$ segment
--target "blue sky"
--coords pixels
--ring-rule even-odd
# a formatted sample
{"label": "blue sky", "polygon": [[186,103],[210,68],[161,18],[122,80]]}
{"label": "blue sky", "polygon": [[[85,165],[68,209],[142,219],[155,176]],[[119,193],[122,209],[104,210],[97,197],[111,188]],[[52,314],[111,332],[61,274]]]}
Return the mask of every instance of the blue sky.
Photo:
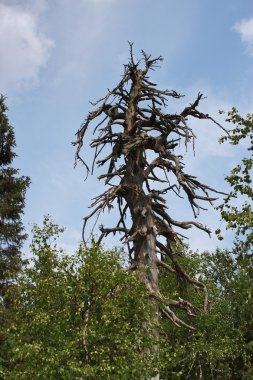
{"label": "blue sky", "polygon": [[[161,88],[174,89],[187,96],[179,102],[178,111],[194,99],[199,90],[207,96],[200,108],[216,117],[219,109],[228,110],[235,105],[243,115],[253,110],[253,0],[155,0],[0,0],[0,92],[8,96],[9,118],[15,128],[18,156],[14,165],[20,169],[21,174],[30,176],[32,183],[27,195],[27,203],[24,221],[28,232],[33,222],[41,223],[44,215],[50,213],[54,221],[67,228],[61,244],[72,253],[81,238],[82,218],[88,211],[89,200],[103,190],[102,184],[97,182],[96,175],[84,182],[85,170],[80,166],[74,170],[74,149],[70,143],[75,140],[75,133],[92,106],[88,103],[101,97],[120,80],[123,65],[128,59],[128,41],[133,41],[136,55],[142,49],[155,56],[161,55],[165,58],[161,68],[154,72],[153,78]],[[209,184],[221,190],[226,190],[224,177],[244,153],[244,147],[236,148],[218,144],[217,140],[222,132],[209,123],[197,123],[194,130],[197,137],[195,158],[189,151],[185,156],[186,165],[190,172]],[[213,249],[218,243],[214,235],[211,240],[200,231],[190,231],[190,246],[194,249]],[[186,202],[178,203],[168,198],[171,214],[182,220],[192,216]],[[211,209],[200,215],[199,221],[209,225],[213,230],[220,226],[219,215]],[[104,215],[104,223],[112,221],[114,216]],[[231,237],[227,232],[223,245],[229,244]],[[91,157],[91,151],[86,146],[87,158]],[[173,102],[171,109],[178,109]],[[115,242],[107,241],[109,247]]]}

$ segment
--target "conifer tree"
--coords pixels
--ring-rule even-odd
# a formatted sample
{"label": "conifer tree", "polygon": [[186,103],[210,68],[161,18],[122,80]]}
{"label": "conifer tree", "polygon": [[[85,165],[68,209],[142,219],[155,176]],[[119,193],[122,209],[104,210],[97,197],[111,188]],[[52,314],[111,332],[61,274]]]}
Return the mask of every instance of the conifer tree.
{"label": "conifer tree", "polygon": [[25,201],[25,194],[30,182],[28,177],[18,175],[19,171],[11,166],[16,153],[14,151],[16,144],[14,130],[10,124],[6,113],[7,109],[5,102],[5,98],[2,94],[0,97],[0,195],[1,193],[0,202],[0,297],[4,295],[7,287],[15,278],[21,267],[22,262],[21,257],[21,248],[26,236],[21,218],[24,211]]}

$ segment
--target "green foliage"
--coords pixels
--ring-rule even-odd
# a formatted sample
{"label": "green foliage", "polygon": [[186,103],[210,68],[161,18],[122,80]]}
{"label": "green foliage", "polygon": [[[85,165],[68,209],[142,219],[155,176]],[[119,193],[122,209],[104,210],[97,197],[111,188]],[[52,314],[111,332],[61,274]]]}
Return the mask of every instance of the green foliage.
{"label": "green foliage", "polygon": [[[240,251],[244,250],[248,251],[252,248],[253,240],[253,217],[252,202],[253,198],[252,177],[253,157],[252,159],[253,143],[253,114],[249,114],[244,118],[239,115],[237,110],[234,107],[228,114],[227,122],[232,123],[235,127],[229,131],[229,135],[221,138],[220,141],[222,143],[226,141],[233,145],[237,145],[242,144],[246,145],[249,153],[249,157],[245,157],[239,164],[234,167],[226,178],[227,181],[231,187],[231,191],[225,199],[223,204],[219,206],[222,218],[227,224],[227,229],[235,229],[237,240],[239,239],[237,247]],[[220,230],[216,230],[217,234],[221,237]],[[242,234],[244,237],[244,242],[242,245]]]}
{"label": "green foliage", "polygon": [[42,379],[145,379],[157,369],[157,358],[150,348],[154,346],[153,326],[146,324],[152,306],[140,281],[136,275],[123,269],[117,252],[107,252],[95,245],[90,248],[80,247],[77,253],[69,258],[56,246],[57,236],[63,230],[46,218],[42,229],[35,225],[32,245],[33,261],[25,269],[17,285],[9,289],[8,297],[11,301],[13,318],[8,327],[7,339],[5,344],[9,351],[9,361],[2,362],[2,378],[19,380]]}
{"label": "green foliage", "polygon": [[[205,281],[209,291],[209,310],[207,314],[201,313],[201,296],[192,288],[184,288],[184,297],[188,296],[196,306],[197,315],[194,323],[196,330],[192,332],[165,324],[164,329],[170,343],[164,356],[167,356],[167,367],[161,375],[161,379],[187,379],[196,380],[202,378],[206,380],[212,379],[221,380],[252,379],[253,349],[253,284],[252,258],[245,256],[237,260],[229,251],[216,250],[213,254],[206,252],[200,255],[190,252],[186,252],[181,259],[190,272]],[[173,279],[172,274],[162,273],[162,284],[167,288],[176,289],[172,281],[181,281]],[[180,296],[180,291],[173,296]]]}
{"label": "green foliage", "polygon": [[4,327],[8,332],[4,350],[9,352],[8,361],[2,359],[1,376],[6,379],[145,379],[159,370],[161,380],[172,379],[202,379],[248,380],[252,378],[253,348],[252,342],[253,320],[253,283],[252,258],[248,255],[235,259],[230,252],[217,250],[213,255],[206,252],[201,255],[186,250],[180,253],[180,261],[186,268],[190,275],[195,275],[208,285],[210,305],[208,314],[203,314],[203,296],[192,287],[186,285],[182,279],[162,269],[160,273],[161,289],[169,298],[185,297],[192,300],[195,306],[197,317],[183,317],[189,323],[195,325],[196,331],[190,332],[167,323],[167,319],[161,320],[159,328],[164,341],[160,342],[159,359],[148,348],[154,345],[153,326],[145,325],[153,305],[148,301],[146,292],[134,273],[125,271],[122,267],[118,253],[105,251],[95,245],[88,249],[82,246],[74,256],[66,256],[57,246],[57,234],[62,231],[46,217],[43,228],[35,227],[32,246],[33,262],[25,268],[18,284],[9,289],[7,297],[12,306],[10,312],[13,316]]}
{"label": "green foliage", "polygon": [[[49,217],[45,218],[42,228],[35,226],[31,249],[33,256],[15,282],[10,283],[0,310],[0,335],[1,343],[0,366],[0,378],[11,380],[75,379],[142,380],[159,373],[161,380],[188,379],[223,380],[252,380],[253,373],[253,258],[249,251],[252,244],[252,195],[251,180],[252,158],[244,158],[241,164],[237,165],[226,178],[231,187],[231,191],[220,208],[222,218],[229,228],[235,229],[237,238],[232,252],[217,249],[213,254],[206,252],[200,254],[191,252],[186,248],[177,253],[179,262],[189,275],[205,283],[209,292],[209,309],[207,315],[203,311],[203,293],[188,284],[179,274],[171,273],[162,267],[159,274],[160,290],[168,300],[189,299],[195,308],[196,316],[186,315],[183,310],[177,309],[177,315],[189,325],[194,325],[197,330],[191,331],[175,326],[162,317],[158,325],[152,325],[148,322],[154,311],[154,306],[136,273],[125,270],[117,251],[107,251],[94,244],[89,248],[82,245],[73,256],[67,256],[56,244],[62,229],[52,223]],[[11,215],[16,216],[13,220],[18,221],[24,202],[23,196],[29,180],[21,176],[19,188],[15,169],[1,167],[0,191],[6,194],[5,204],[0,202],[1,223],[0,230],[19,248],[22,240],[22,226],[16,229],[14,221],[4,228],[3,222]],[[228,115],[227,121],[237,126],[228,135],[222,138],[220,142],[228,141],[235,146],[243,141],[249,143],[248,151],[252,152],[252,114],[243,119],[234,108]],[[1,161],[4,165],[15,157],[12,148],[15,144],[14,133],[5,116],[4,98],[1,100],[0,124],[1,128]],[[21,264],[16,250],[12,256],[18,259],[16,269]],[[7,273],[6,279],[15,278],[11,269]],[[4,262],[1,247],[1,267]],[[16,201],[8,204],[7,199]],[[153,350],[155,346],[159,347],[158,351]],[[239,202],[243,196],[245,202]],[[14,179],[16,188],[12,187]]]}
{"label": "green foliage", "polygon": [[13,127],[9,123],[8,118],[6,114],[7,108],[5,104],[5,98],[0,95],[0,195],[1,193],[0,202],[0,298],[4,295],[6,288],[10,282],[14,280],[22,265],[21,252],[22,243],[26,237],[21,219],[24,210],[25,202],[25,193],[30,182],[28,177],[18,176],[18,170],[10,167],[13,159],[16,155],[13,150],[15,146],[15,139]]}

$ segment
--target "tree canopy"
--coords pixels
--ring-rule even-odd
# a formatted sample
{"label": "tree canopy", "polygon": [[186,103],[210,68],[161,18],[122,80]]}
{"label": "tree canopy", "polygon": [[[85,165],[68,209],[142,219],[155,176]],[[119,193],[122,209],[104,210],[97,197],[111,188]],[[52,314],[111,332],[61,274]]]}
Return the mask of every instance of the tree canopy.
{"label": "tree canopy", "polygon": [[[226,121],[234,126],[230,131],[229,135],[224,136],[220,140],[221,144],[227,141],[231,144],[236,145],[243,144],[247,147],[248,155],[232,169],[226,180],[230,184],[231,189],[224,201],[219,207],[222,218],[227,224],[227,229],[233,229],[236,233],[236,239],[239,240],[238,249],[238,253],[243,251],[249,251],[252,249],[253,241],[253,215],[252,204],[253,198],[252,177],[253,157],[252,159],[253,143],[253,114],[248,114],[245,118],[241,116],[236,108],[231,109],[228,113]],[[216,232],[220,235],[220,229]],[[241,239],[242,235],[245,239]]]}
{"label": "tree canopy", "polygon": [[17,285],[9,290],[8,296],[11,301],[13,318],[8,327],[9,332],[5,344],[8,348],[9,356],[8,362],[2,367],[2,376],[7,379],[107,379],[145,379],[157,370],[159,358],[153,354],[139,355],[145,346],[146,350],[154,341],[151,324],[143,330],[142,326],[150,313],[152,305],[142,284],[135,274],[124,270],[119,258],[119,252],[102,250],[96,243],[88,249],[81,245],[75,255],[67,256],[57,245],[57,239],[62,230],[46,216],[42,227],[35,226],[31,250],[33,254],[32,262],[25,267]]}

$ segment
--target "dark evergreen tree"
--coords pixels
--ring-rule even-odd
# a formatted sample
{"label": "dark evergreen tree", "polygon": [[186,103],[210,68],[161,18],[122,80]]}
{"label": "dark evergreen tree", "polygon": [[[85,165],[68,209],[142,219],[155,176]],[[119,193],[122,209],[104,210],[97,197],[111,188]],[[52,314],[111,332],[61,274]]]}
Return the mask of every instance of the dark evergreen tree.
{"label": "dark evergreen tree", "polygon": [[20,270],[22,262],[21,257],[21,248],[26,236],[21,218],[24,211],[25,201],[25,194],[30,182],[29,178],[25,176],[18,176],[19,170],[12,167],[11,165],[15,156],[14,147],[16,146],[14,130],[10,124],[6,114],[7,108],[5,102],[5,98],[2,94],[0,97],[0,195],[0,282],[0,298],[4,295],[6,289],[9,283],[13,281]]}

